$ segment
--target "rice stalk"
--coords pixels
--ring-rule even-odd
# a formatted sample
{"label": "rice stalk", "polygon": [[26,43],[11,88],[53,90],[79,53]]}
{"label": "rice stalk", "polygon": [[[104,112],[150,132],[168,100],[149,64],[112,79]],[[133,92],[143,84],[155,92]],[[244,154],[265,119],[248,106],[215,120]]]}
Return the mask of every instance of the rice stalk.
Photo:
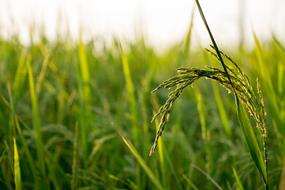
{"label": "rice stalk", "polygon": [[[162,134],[168,120],[172,108],[175,102],[186,88],[201,78],[211,79],[217,82],[228,91],[228,93],[236,94],[241,103],[253,118],[255,121],[257,129],[259,130],[262,136],[263,148],[263,156],[260,155],[258,149],[259,149],[257,141],[254,139],[247,139],[248,138],[257,138],[252,135],[246,136],[246,139],[251,151],[252,158],[263,178],[266,185],[267,183],[267,171],[268,165],[267,146],[267,138],[266,113],[264,107],[264,103],[260,88],[259,82],[257,80],[257,93],[255,93],[249,80],[236,63],[222,52],[219,53],[231,63],[225,66],[229,73],[227,73],[218,68],[212,67],[208,67],[207,69],[187,68],[179,68],[176,75],[165,81],[152,91],[155,92],[162,88],[169,89],[168,98],[153,117],[152,122],[161,115],[159,129],[156,134],[155,139],[150,151],[149,155],[153,154],[157,147],[159,138]],[[206,50],[208,52],[218,58],[217,54],[208,49]],[[244,132],[250,129],[245,128]]]}
{"label": "rice stalk", "polygon": [[[168,95],[168,98],[164,104],[153,117],[152,121],[161,115],[160,124],[152,147],[151,147],[149,155],[152,155],[157,146],[159,137],[161,136],[169,117],[171,109],[176,100],[182,93],[184,89],[192,84],[197,80],[201,78],[206,78],[215,80],[228,90],[228,92],[234,94],[239,122],[243,129],[244,134],[249,147],[252,158],[259,171],[262,176],[266,189],[269,189],[268,176],[267,178],[268,170],[267,139],[268,139],[266,122],[265,119],[266,115],[264,107],[264,103],[258,81],[257,82],[257,95],[253,90],[252,86],[251,86],[247,76],[242,71],[239,67],[231,58],[220,51],[209,26],[201,6],[199,0],[195,0],[200,16],[205,26],[211,40],[214,51],[208,50],[207,51],[216,57],[223,67],[223,71],[214,67],[209,67],[208,69],[182,68],[178,69],[177,75],[165,81],[154,90],[154,92],[161,88],[172,89],[170,88],[176,87],[170,91]],[[245,133],[253,131],[248,126],[244,126],[241,119],[241,114],[240,101],[249,113],[255,120],[257,129],[259,130],[262,136],[263,156],[260,156],[259,152],[260,152],[258,144],[253,135],[246,136]],[[224,61],[223,57],[229,61],[231,65],[226,65]]]}

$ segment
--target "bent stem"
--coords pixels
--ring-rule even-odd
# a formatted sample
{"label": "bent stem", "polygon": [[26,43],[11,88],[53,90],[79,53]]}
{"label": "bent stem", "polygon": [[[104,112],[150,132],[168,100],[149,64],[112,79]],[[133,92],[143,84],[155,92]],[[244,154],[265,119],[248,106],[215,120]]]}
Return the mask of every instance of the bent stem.
{"label": "bent stem", "polygon": [[[185,68],[181,68],[177,70],[177,74],[164,82],[154,89],[154,92],[162,88],[168,89],[172,90],[168,94],[168,98],[164,104],[160,107],[158,111],[154,116],[152,120],[154,120],[159,116],[161,116],[160,120],[159,129],[157,132],[153,145],[150,151],[150,155],[153,154],[157,146],[159,138],[162,134],[168,120],[172,107],[184,90],[187,87],[191,85],[200,78],[207,78],[216,81],[220,84],[230,93],[235,93],[243,106],[255,120],[256,126],[262,135],[263,151],[260,150],[258,143],[257,136],[254,132],[251,126],[250,121],[247,117],[243,117],[244,113],[238,106],[238,116],[240,116],[239,120],[253,161],[262,177],[267,190],[269,187],[267,173],[268,164],[267,159],[267,135],[266,116],[263,99],[261,93],[258,81],[257,82],[257,92],[256,94],[248,78],[234,61],[222,52],[219,53],[231,63],[225,66],[229,73],[226,72],[214,67],[210,67],[207,69]],[[217,54],[210,50],[207,51],[218,59]],[[247,123],[243,124],[244,120]],[[228,79],[231,78],[231,81]]]}
{"label": "bent stem", "polygon": [[[163,106],[161,106],[157,113],[153,118],[152,121],[161,114],[161,117],[159,127],[152,147],[149,154],[151,157],[157,146],[159,137],[161,136],[169,117],[171,108],[176,100],[181,94],[185,88],[200,78],[209,78],[217,81],[229,91],[234,94],[235,98],[238,119],[241,127],[242,126],[240,104],[240,100],[245,107],[246,107],[248,111],[255,119],[257,128],[260,130],[262,136],[263,150],[263,156],[260,156],[259,146],[251,146],[248,142],[256,142],[251,139],[247,139],[248,147],[249,145],[251,155],[254,162],[262,176],[266,190],[269,190],[268,175],[268,160],[267,149],[268,139],[266,121],[265,122],[266,115],[264,107],[264,102],[261,93],[259,83],[257,82],[257,91],[258,99],[254,92],[253,94],[252,88],[247,77],[233,60],[220,51],[211,31],[201,6],[198,0],[194,0],[197,6],[201,17],[212,42],[215,53],[208,50],[211,54],[215,56],[221,64],[224,71],[222,71],[216,68],[210,68],[210,70],[190,69],[184,68],[178,69],[178,74],[170,79],[165,81],[154,90],[155,91],[161,88],[166,88],[177,87],[168,94],[168,98]],[[234,67],[234,69],[229,68],[224,61],[223,56],[231,62]],[[252,136],[248,136],[248,138],[256,138]]]}

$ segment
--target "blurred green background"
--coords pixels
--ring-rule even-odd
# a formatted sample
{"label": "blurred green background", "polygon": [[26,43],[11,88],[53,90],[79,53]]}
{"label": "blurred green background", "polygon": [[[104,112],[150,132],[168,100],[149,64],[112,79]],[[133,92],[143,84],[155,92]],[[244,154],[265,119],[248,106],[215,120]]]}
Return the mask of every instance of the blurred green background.
{"label": "blurred green background", "polygon": [[[159,121],[150,122],[153,115],[167,98],[167,90],[161,90],[157,93],[150,93],[160,83],[174,75],[178,67],[189,67],[204,68],[208,66],[220,67],[220,63],[212,56],[207,53],[200,44],[193,47],[192,24],[181,40],[160,49],[150,44],[142,35],[133,40],[126,40],[115,38],[108,40],[101,38],[75,39],[68,35],[59,35],[51,40],[42,28],[30,32],[29,44],[23,42],[18,33],[0,38],[0,189],[176,189],[264,189],[263,181],[251,157],[237,117],[234,97],[213,81],[202,79],[187,89],[177,101],[171,113],[156,153],[149,158],[148,153],[153,142]],[[259,40],[259,36],[252,33],[253,43],[252,47],[243,48],[243,43],[238,49],[236,44],[220,49],[235,60],[253,83],[259,79],[264,97],[269,134],[269,169],[268,173],[270,189],[285,189],[284,141],[285,128],[285,50],[282,40],[273,35],[267,40]],[[257,129],[253,126],[254,133],[259,136]]]}

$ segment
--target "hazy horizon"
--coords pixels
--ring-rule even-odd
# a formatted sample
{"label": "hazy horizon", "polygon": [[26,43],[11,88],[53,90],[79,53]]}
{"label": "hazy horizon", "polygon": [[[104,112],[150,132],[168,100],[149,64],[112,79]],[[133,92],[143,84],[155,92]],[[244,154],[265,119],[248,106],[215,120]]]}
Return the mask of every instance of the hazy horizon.
{"label": "hazy horizon", "polygon": [[[54,38],[59,28],[64,31],[68,27],[72,37],[77,38],[81,28],[88,37],[102,36],[107,39],[116,36],[122,39],[131,40],[143,33],[148,42],[157,46],[163,46],[182,39],[188,29],[194,0],[157,0],[153,1],[149,0],[120,0],[122,1],[108,0],[103,1],[95,0],[58,0],[43,1],[31,0],[0,0],[0,31],[2,35],[7,36],[13,32],[17,31],[24,42],[29,41],[29,28],[33,23],[37,26],[44,25],[45,31],[48,37]],[[242,14],[244,18],[244,32],[247,44],[252,43],[252,33],[254,32],[262,39],[269,39],[273,33],[284,40],[285,24],[285,14],[282,10],[282,6],[284,7],[285,3],[280,0],[249,0],[245,2],[245,9]],[[215,36],[220,43],[227,44],[238,44],[240,37],[240,15],[239,0],[225,0],[211,1],[202,0],[201,2],[208,20]],[[206,43],[210,41],[198,14],[195,14],[194,29],[194,39]]]}

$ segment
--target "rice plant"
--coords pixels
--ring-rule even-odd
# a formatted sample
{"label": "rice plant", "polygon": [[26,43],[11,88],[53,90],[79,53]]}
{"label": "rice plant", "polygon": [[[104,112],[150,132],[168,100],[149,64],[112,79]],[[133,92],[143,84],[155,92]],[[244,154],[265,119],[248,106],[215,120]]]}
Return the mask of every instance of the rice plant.
{"label": "rice plant", "polygon": [[[221,63],[223,71],[215,67],[208,67],[208,69],[186,68],[179,68],[176,75],[165,81],[153,90],[153,93],[162,88],[171,89],[165,102],[153,117],[152,122],[160,115],[160,119],[159,130],[157,131],[155,139],[149,154],[151,156],[157,148],[159,138],[161,136],[169,117],[172,107],[177,99],[178,99],[186,87],[190,86],[197,80],[202,78],[211,79],[217,82],[225,88],[230,93],[235,94],[236,105],[239,122],[242,128],[253,160],[259,172],[263,179],[266,189],[269,189],[268,174],[268,131],[266,121],[266,115],[263,97],[261,91],[259,81],[256,82],[256,93],[254,90],[248,78],[238,65],[228,56],[221,51],[220,51],[211,31],[199,2],[199,0],[195,0],[197,6],[201,17],[207,30],[213,44],[210,49],[206,49],[207,52],[216,57],[217,61]],[[261,135],[262,139],[262,144],[263,150],[261,151],[255,136],[252,135],[252,131],[249,127],[250,124],[243,123],[243,112],[239,105],[240,100],[250,115],[254,118],[255,124]],[[229,64],[225,64],[224,58],[228,60]],[[257,138],[258,134],[256,134]]]}
{"label": "rice plant", "polygon": [[[238,65],[230,58],[221,52],[224,57],[229,60],[230,65],[229,63],[226,67],[229,72],[230,81],[225,71],[220,70],[219,68],[211,67],[207,69],[187,68],[179,68],[176,75],[165,81],[152,91],[155,92],[162,88],[169,89],[173,89],[168,93],[168,98],[164,104],[160,107],[158,111],[154,116],[152,120],[154,120],[159,116],[161,116],[159,127],[159,129],[156,135],[153,146],[152,146],[150,151],[150,155],[152,155],[156,148],[158,144],[159,137],[161,136],[169,117],[172,107],[176,101],[185,89],[186,87],[190,86],[199,79],[203,78],[210,79],[214,80],[224,87],[230,94],[235,92],[238,97],[243,105],[254,119],[257,127],[261,134],[263,138],[264,158],[255,162],[266,183],[267,175],[266,171],[267,155],[267,138],[268,136],[266,120],[266,113],[265,111],[263,97],[260,90],[259,82],[257,80],[257,94],[253,89],[252,85],[250,83],[248,78],[242,71]],[[217,57],[217,55],[211,50],[207,49],[208,52]],[[255,158],[259,160],[261,155],[251,155]],[[256,146],[253,148],[258,148],[258,145],[248,145],[251,146]]]}
{"label": "rice plant", "polygon": [[[30,34],[34,39],[28,44],[23,44],[17,34],[7,38],[2,37],[0,31],[0,189],[131,189],[135,190],[140,189],[188,190],[193,189],[264,189],[264,184],[271,189],[281,189],[285,183],[284,151],[285,143],[285,82],[285,51],[283,41],[274,36],[268,41],[258,40],[258,31],[253,37],[255,44],[252,48],[235,51],[234,44],[228,49],[223,48],[223,52],[213,44],[204,51],[191,45],[195,33],[194,12],[184,38],[162,50],[158,50],[147,42],[143,36],[131,42],[115,39],[110,43],[101,38],[79,39],[70,39],[67,34],[52,40],[44,34],[35,30]],[[148,157],[149,149],[153,143],[155,131],[159,132],[152,150],[158,149],[157,155]],[[154,114],[153,109],[157,111],[154,129],[149,122]],[[171,75],[175,76],[158,85]],[[149,93],[156,86],[155,93]]]}

